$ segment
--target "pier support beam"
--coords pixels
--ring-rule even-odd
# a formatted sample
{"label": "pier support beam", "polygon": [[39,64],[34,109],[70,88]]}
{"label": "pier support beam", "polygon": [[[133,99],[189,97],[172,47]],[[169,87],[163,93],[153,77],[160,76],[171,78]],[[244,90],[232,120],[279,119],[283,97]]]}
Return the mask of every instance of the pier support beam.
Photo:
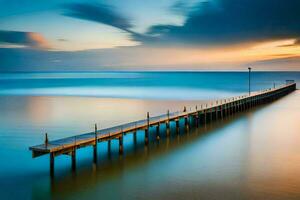
{"label": "pier support beam", "polygon": [[230,115],[229,114],[229,103],[227,103],[226,106],[226,116]]}
{"label": "pier support beam", "polygon": [[170,122],[169,117],[170,119],[170,113],[168,109],[167,112],[167,117],[168,119],[166,123],[166,133],[168,137],[170,134]]}
{"label": "pier support beam", "polygon": [[[94,164],[97,164],[97,144],[96,144],[93,146],[93,162]],[[96,142],[97,143],[97,142]]]}
{"label": "pier support beam", "polygon": [[166,135],[169,136],[170,134],[170,122],[168,120],[166,123]]}
{"label": "pier support beam", "polygon": [[135,146],[137,142],[137,132],[135,130],[133,133],[133,140]]}
{"label": "pier support beam", "polygon": [[74,149],[71,153],[72,166],[72,170],[75,171],[76,169],[76,148],[74,148]]}
{"label": "pier support beam", "polygon": [[50,153],[50,176],[53,177],[54,177],[54,160],[55,158],[54,153]]}
{"label": "pier support beam", "polygon": [[221,118],[223,121],[223,106],[221,104],[220,109]]}
{"label": "pier support beam", "polygon": [[122,155],[123,153],[123,133],[119,138],[119,154]]}
{"label": "pier support beam", "polygon": [[111,140],[108,140],[108,154],[112,153],[111,152]]}
{"label": "pier support beam", "polygon": [[179,134],[180,133],[180,129],[179,122],[180,119],[176,120],[175,124],[176,122],[176,133]]}
{"label": "pier support beam", "polygon": [[145,129],[145,145],[148,145],[149,141],[149,135],[150,121],[150,115],[148,111],[147,113],[147,129]]}
{"label": "pier support beam", "polygon": [[149,141],[149,129],[147,129],[149,128],[145,129],[145,145],[148,145]]}
{"label": "pier support beam", "polygon": [[189,129],[189,116],[185,117],[185,128],[188,133]]}
{"label": "pier support beam", "polygon": [[95,143],[93,147],[93,160],[94,164],[97,164],[97,144],[98,146],[97,141],[97,124],[95,124]]}
{"label": "pier support beam", "polygon": [[159,123],[156,127],[156,140],[159,141],[160,139],[160,125]]}

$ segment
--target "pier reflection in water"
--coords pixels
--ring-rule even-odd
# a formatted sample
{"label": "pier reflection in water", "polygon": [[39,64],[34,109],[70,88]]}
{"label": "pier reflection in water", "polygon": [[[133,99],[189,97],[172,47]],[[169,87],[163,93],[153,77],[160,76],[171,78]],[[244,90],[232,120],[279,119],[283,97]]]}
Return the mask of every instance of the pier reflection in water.
{"label": "pier reflection in water", "polygon": [[[292,94],[269,105],[258,107],[248,112],[236,114],[224,120],[209,124],[205,127],[194,129],[187,133],[182,130],[180,136],[176,134],[173,126],[171,138],[163,137],[158,144],[153,137],[148,147],[144,146],[144,134],[140,132],[137,138],[137,144],[135,145],[131,134],[124,137],[125,152],[121,158],[118,154],[118,141],[112,143],[111,155],[107,151],[107,144],[103,143],[97,167],[92,165],[92,158],[80,162],[80,166],[75,174],[62,171],[52,182],[52,196],[56,198],[78,199],[87,198],[96,198],[113,199],[117,198],[126,199],[167,199],[197,199],[201,198],[208,199],[298,199],[300,195],[300,176],[299,168],[300,164],[299,149],[300,141],[299,126],[297,120],[300,116],[300,107],[295,103],[300,101],[300,93],[297,91]],[[92,148],[86,150],[92,151]]]}
{"label": "pier reflection in water", "polygon": [[[115,108],[124,104],[128,110],[131,105],[135,105],[133,120],[145,115],[145,112],[157,107],[157,114],[169,105],[175,111],[177,105],[180,109],[185,105],[190,105],[194,102],[176,102],[114,99],[108,101],[94,98],[60,97],[1,97],[1,134],[0,141],[1,145],[0,154],[2,159],[0,171],[0,180],[1,192],[3,199],[19,199],[20,194],[26,199],[96,199],[200,199],[296,199],[300,199],[300,123],[300,92],[297,91],[271,104],[261,106],[246,112],[231,116],[219,122],[207,126],[207,131],[203,127],[191,130],[188,134],[182,132],[178,138],[173,128],[171,137],[168,141],[162,129],[161,139],[158,144],[153,137],[147,150],[144,146],[144,136],[142,132],[138,133],[137,142],[135,147],[132,135],[128,134],[124,139],[124,157],[119,157],[117,140],[113,140],[110,157],[107,151],[107,142],[99,143],[98,156],[98,166],[93,166],[92,148],[78,149],[78,161],[76,174],[72,174],[70,167],[70,158],[66,156],[57,157],[55,179],[51,182],[49,175],[49,157],[45,156],[37,159],[32,159],[30,153],[27,149],[29,145],[35,144],[43,140],[42,130],[47,129],[53,139],[92,129],[91,119],[101,119],[101,114],[111,109],[110,104]],[[122,122],[127,121],[121,114],[117,114],[118,120]],[[109,121],[100,123],[102,127],[111,125]],[[77,115],[83,110],[87,111],[85,116]],[[50,112],[41,108],[52,108]],[[32,101],[36,105],[30,107]]]}

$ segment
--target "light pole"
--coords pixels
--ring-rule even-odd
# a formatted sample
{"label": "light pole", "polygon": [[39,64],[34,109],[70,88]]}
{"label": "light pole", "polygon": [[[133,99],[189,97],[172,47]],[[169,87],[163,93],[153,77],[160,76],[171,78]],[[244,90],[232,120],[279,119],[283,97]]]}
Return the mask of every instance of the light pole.
{"label": "light pole", "polygon": [[250,81],[251,81],[250,73],[251,75],[251,67],[248,67],[249,73],[249,81],[248,79],[249,85],[249,97],[251,93]]}

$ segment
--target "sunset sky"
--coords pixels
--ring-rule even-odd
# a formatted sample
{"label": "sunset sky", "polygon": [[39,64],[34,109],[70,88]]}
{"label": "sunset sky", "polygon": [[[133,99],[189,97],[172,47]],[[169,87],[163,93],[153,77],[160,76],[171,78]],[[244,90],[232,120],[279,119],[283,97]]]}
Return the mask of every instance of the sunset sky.
{"label": "sunset sky", "polygon": [[0,0],[0,72],[35,71],[73,71],[106,70],[242,70],[250,66],[257,70],[300,70],[300,0],[142,0],[88,0],[53,0],[49,1],[33,0]]}

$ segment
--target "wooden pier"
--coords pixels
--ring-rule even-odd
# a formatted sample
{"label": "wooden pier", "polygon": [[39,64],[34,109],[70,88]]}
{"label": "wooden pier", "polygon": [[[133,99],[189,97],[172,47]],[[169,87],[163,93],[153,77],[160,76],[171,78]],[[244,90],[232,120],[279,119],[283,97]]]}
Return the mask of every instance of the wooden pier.
{"label": "wooden pier", "polygon": [[183,120],[187,132],[190,128],[192,119],[196,127],[207,124],[212,121],[221,119],[238,112],[242,112],[255,106],[273,101],[292,92],[292,91],[296,90],[296,83],[291,82],[287,82],[287,84],[276,88],[271,88],[266,90],[253,92],[249,95],[238,96],[226,99],[220,99],[216,101],[212,101],[211,103],[198,106],[197,105],[193,111],[187,111],[185,106],[182,112],[174,112],[170,113],[169,111],[163,115],[152,117],[147,112],[147,118],[145,119],[128,123],[106,129],[98,130],[97,125],[95,125],[95,129],[93,132],[82,134],[53,141],[49,141],[46,133],[45,143],[28,148],[32,151],[33,158],[41,156],[46,154],[50,154],[50,175],[54,176],[54,165],[55,157],[63,154],[71,156],[72,165],[72,169],[76,170],[76,150],[83,147],[89,146],[93,146],[93,162],[97,164],[97,145],[99,142],[108,141],[108,148],[110,149],[111,140],[116,139],[119,141],[119,153],[122,154],[124,150],[123,145],[123,140],[124,134],[132,133],[135,140],[136,138],[137,131],[143,130],[145,134],[145,145],[148,145],[149,141],[150,127],[156,127],[156,131],[154,132],[156,140],[160,140],[160,127],[163,123],[166,128],[166,135],[170,136],[170,123],[174,123],[176,132],[178,135],[180,128],[180,121]]}

